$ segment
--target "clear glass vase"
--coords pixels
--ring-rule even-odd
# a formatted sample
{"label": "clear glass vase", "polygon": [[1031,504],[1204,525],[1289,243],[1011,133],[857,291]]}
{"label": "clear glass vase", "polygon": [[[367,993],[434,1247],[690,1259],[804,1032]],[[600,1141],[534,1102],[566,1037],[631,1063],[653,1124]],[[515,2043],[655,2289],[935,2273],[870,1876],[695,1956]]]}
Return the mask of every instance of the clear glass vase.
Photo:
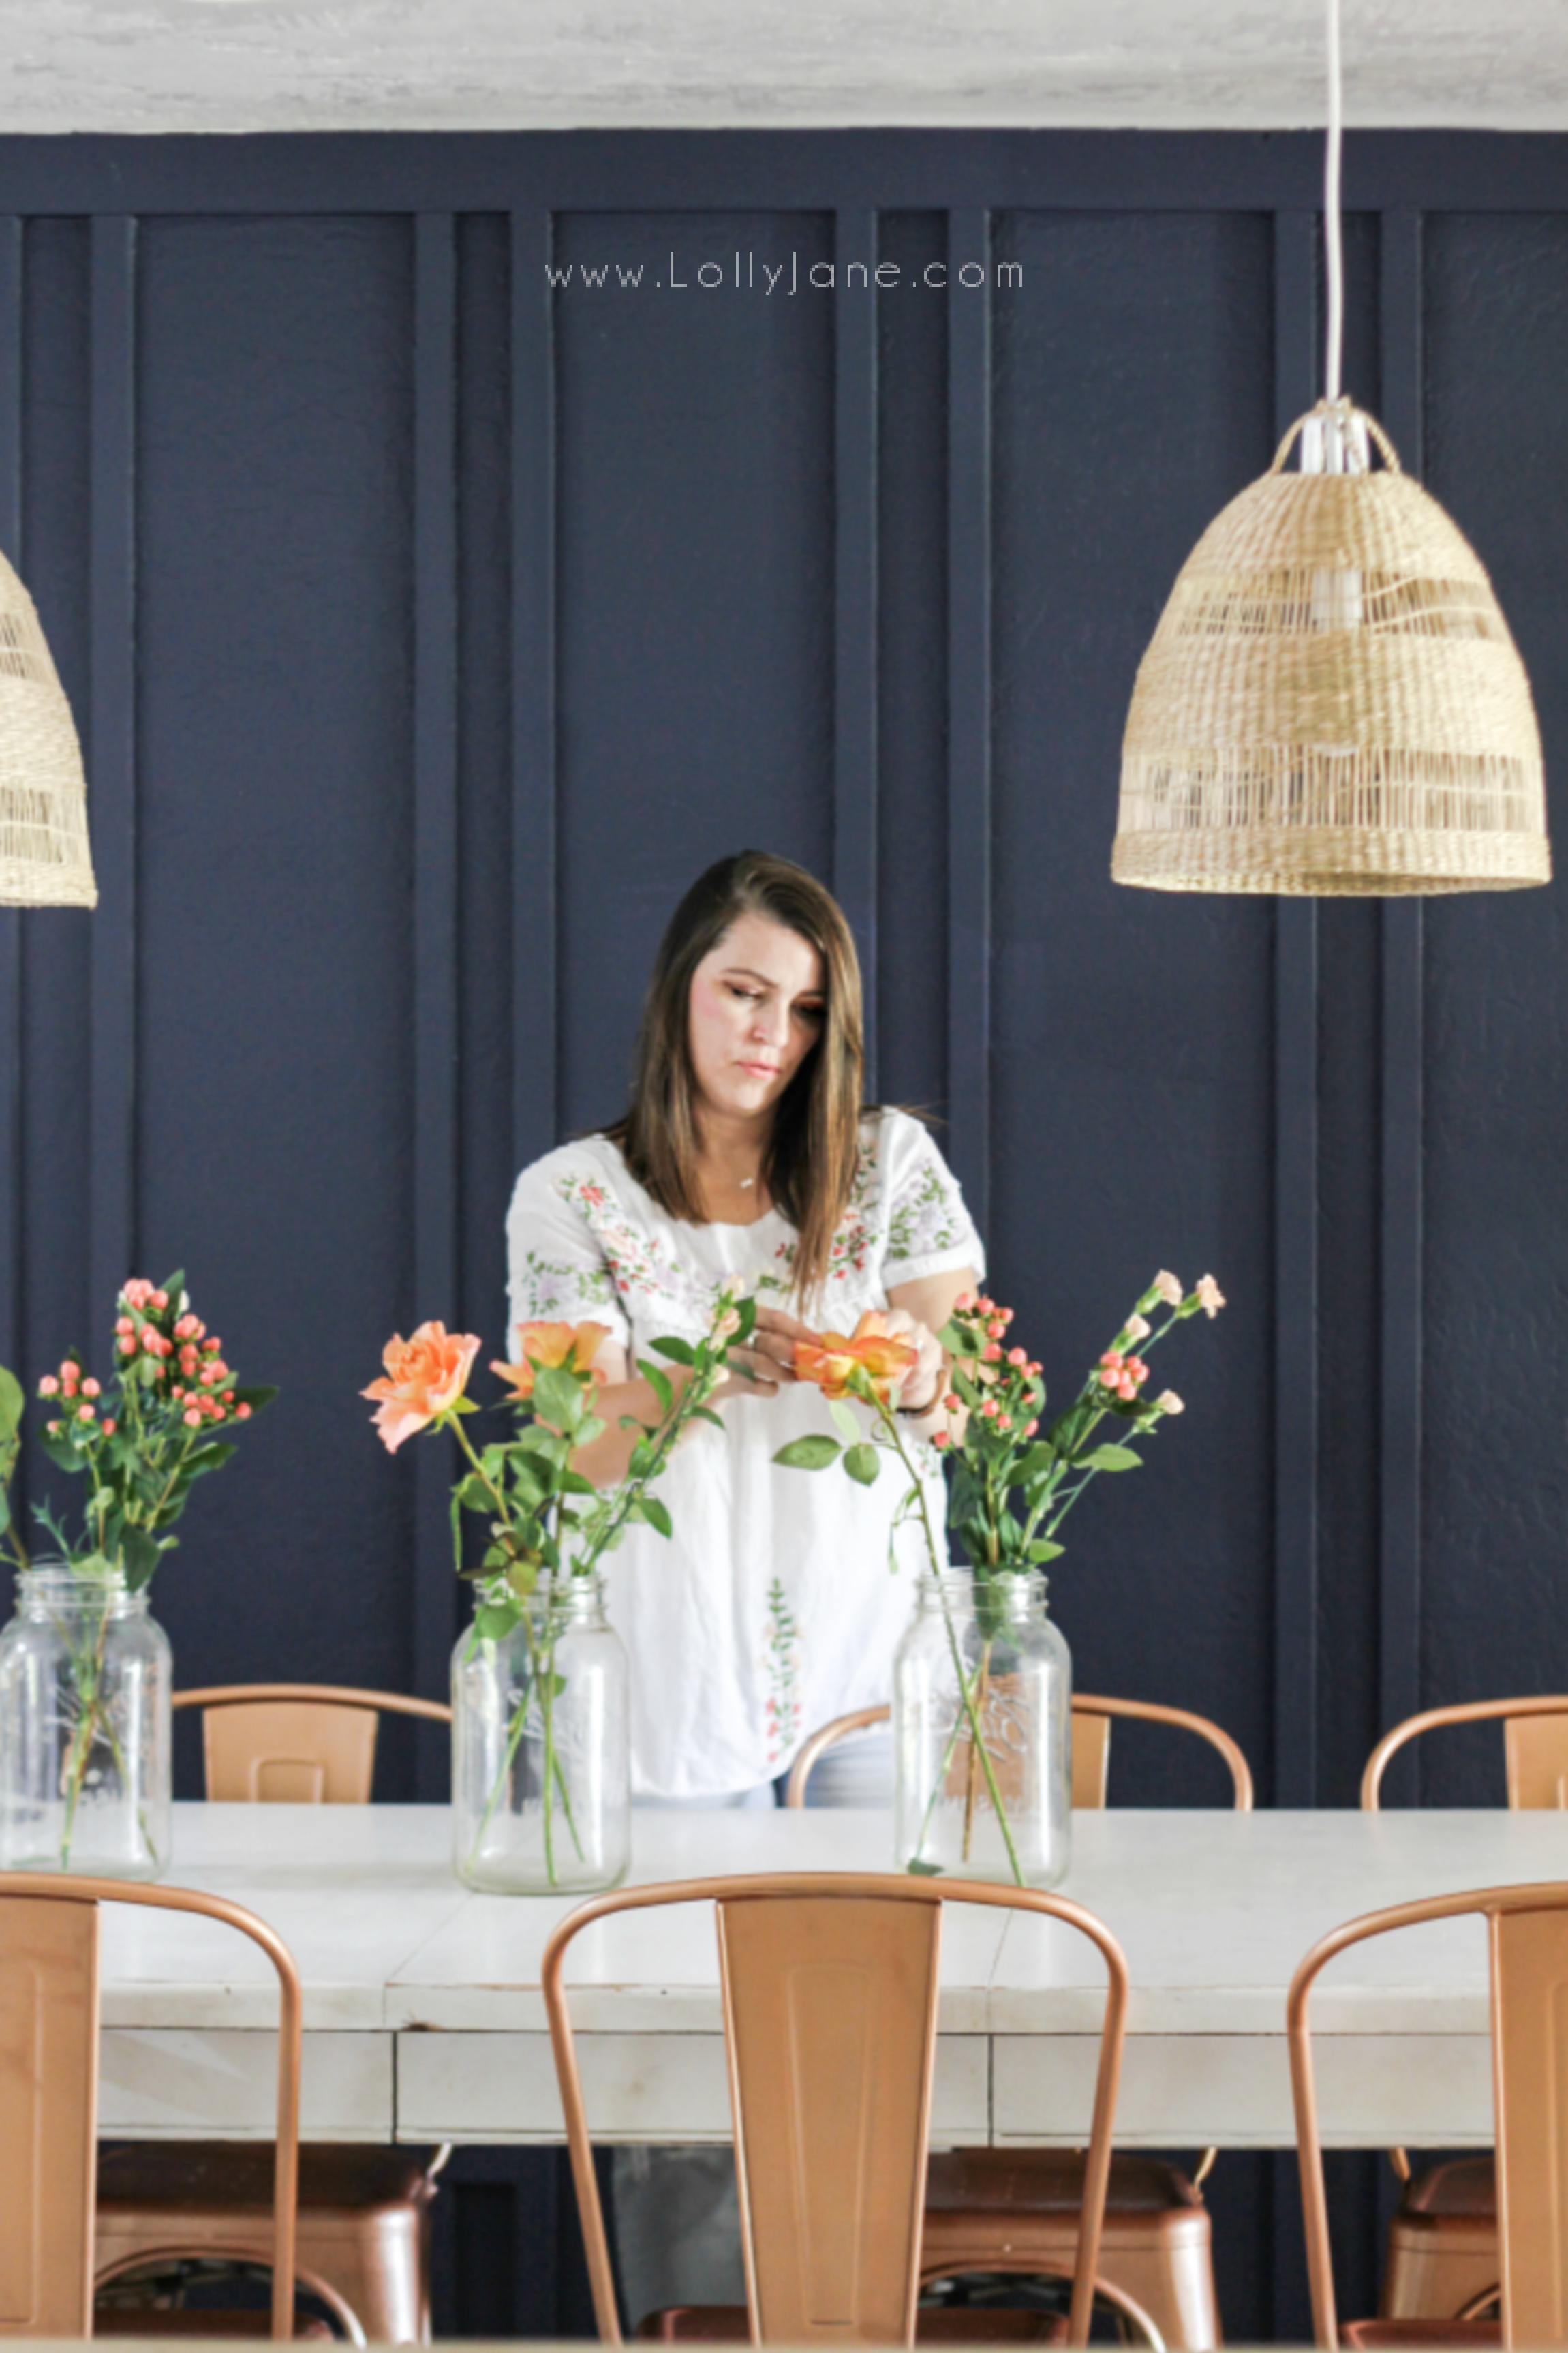
{"label": "clear glass vase", "polygon": [[626,1649],[605,1617],[603,1581],[589,1577],[566,1578],[535,1592],[513,1632],[495,1642],[471,1629],[459,1640],[452,1663],[455,1869],[476,1890],[506,1894],[582,1892],[616,1886],[628,1865],[630,1813],[629,1673]]}
{"label": "clear glass vase", "polygon": [[0,1635],[0,1866],[148,1880],[158,1878],[168,1863],[172,1841],[172,1654],[166,1635],[149,1613],[146,1591],[131,1594],[119,1576],[80,1576],[62,1565],[44,1565],[18,1575],[15,1616]]}
{"label": "clear glass vase", "polygon": [[1067,1642],[1046,1611],[1047,1581],[1038,1572],[982,1579],[958,1569],[921,1579],[914,1619],[895,1656],[892,1710],[895,1759],[895,1860],[900,1868],[1049,1888],[1065,1877],[1070,1857],[1071,1809],[1070,1732],[1071,1664]]}

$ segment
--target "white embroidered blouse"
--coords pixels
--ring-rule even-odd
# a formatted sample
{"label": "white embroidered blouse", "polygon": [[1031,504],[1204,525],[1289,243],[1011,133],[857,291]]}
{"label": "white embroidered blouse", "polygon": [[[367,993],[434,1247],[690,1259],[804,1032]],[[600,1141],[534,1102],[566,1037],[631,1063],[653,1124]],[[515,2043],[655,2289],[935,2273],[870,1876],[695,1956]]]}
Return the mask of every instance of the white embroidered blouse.
{"label": "white embroidered blouse", "polygon": [[[708,1797],[754,1786],[787,1768],[800,1743],[828,1718],[890,1698],[892,1652],[909,1622],[924,1548],[919,1525],[891,1526],[905,1482],[896,1458],[884,1457],[877,1484],[861,1488],[836,1467],[816,1473],[778,1467],[776,1449],[809,1430],[835,1434],[821,1392],[803,1383],[767,1398],[731,1397],[720,1408],[723,1431],[697,1424],[672,1459],[660,1490],[674,1522],[673,1539],[634,1527],[605,1564],[610,1616],[631,1653],[633,1786],[639,1796]],[[660,1336],[700,1337],[721,1285],[738,1274],[763,1303],[789,1306],[795,1230],[776,1208],[751,1225],[690,1224],[671,1219],[631,1176],[617,1146],[597,1135],[550,1152],[519,1176],[507,1220],[511,1322],[597,1320],[636,1357]],[[982,1280],[984,1253],[954,1178],[927,1130],[910,1114],[889,1110],[866,1116],[851,1198],[834,1240],[822,1304],[807,1320],[847,1334],[866,1309],[887,1307],[889,1288],[966,1265]],[[940,1464],[933,1450],[919,1443],[939,1527],[942,1526]]]}

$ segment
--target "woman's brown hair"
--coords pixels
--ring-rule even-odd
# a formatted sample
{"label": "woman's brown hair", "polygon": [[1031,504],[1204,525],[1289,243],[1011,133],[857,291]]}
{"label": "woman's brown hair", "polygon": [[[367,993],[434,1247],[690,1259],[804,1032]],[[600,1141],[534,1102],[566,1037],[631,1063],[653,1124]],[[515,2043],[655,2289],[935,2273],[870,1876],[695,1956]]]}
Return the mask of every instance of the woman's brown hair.
{"label": "woman's brown hair", "polygon": [[675,912],[659,947],[645,1001],[627,1113],[606,1134],[620,1147],[632,1175],[670,1216],[696,1223],[705,1219],[697,1177],[697,1088],[689,1043],[689,999],[694,971],[740,916],[755,912],[797,934],[816,950],[824,968],[823,1029],[778,1103],[763,1175],[773,1202],[796,1229],[794,1293],[803,1310],[826,1278],[833,1237],[847,1204],[856,1170],[863,1076],[861,975],[850,927],[831,894],[804,869],[766,852],[745,851],[715,863],[691,886]]}

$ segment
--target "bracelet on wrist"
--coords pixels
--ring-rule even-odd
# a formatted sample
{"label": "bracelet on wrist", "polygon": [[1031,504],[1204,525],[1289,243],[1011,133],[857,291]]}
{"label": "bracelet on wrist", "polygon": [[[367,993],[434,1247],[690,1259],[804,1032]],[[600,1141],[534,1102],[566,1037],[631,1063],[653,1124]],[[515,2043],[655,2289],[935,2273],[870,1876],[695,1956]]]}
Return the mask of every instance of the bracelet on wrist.
{"label": "bracelet on wrist", "polygon": [[940,1381],[930,1400],[920,1406],[900,1403],[895,1409],[898,1413],[911,1419],[927,1418],[935,1411],[942,1398],[942,1386]]}

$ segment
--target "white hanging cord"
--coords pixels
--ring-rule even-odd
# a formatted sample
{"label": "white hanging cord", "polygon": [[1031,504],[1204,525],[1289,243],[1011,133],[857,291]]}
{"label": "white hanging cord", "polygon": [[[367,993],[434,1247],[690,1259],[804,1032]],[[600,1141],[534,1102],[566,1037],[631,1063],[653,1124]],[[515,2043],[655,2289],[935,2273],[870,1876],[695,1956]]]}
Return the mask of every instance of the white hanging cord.
{"label": "white hanging cord", "polygon": [[1324,217],[1328,290],[1328,314],[1325,361],[1325,397],[1331,403],[1340,398],[1342,355],[1344,293],[1341,198],[1341,155],[1342,141],[1342,98],[1340,29],[1340,0],[1326,0],[1328,104]]}

